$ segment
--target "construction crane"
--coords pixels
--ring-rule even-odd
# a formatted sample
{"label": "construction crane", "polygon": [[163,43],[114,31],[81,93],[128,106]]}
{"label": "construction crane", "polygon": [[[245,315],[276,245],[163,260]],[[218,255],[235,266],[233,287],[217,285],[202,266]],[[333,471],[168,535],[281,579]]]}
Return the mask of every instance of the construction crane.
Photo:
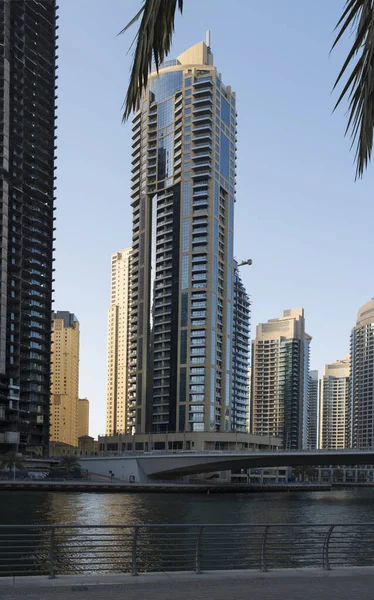
{"label": "construction crane", "polygon": [[252,259],[249,259],[245,260],[237,264],[237,267],[241,267],[247,265],[252,265]]}

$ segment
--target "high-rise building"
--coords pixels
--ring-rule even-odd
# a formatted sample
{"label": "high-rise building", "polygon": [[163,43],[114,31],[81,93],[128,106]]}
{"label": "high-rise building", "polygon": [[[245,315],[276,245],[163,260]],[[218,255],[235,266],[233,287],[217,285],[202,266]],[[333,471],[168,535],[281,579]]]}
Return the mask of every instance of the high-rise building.
{"label": "high-rise building", "polygon": [[1,108],[1,189],[0,220],[1,224],[0,335],[0,453],[14,449],[25,453],[48,454],[49,439],[50,359],[53,232],[56,126],[56,7],[56,0],[32,0],[24,1],[0,0]]}
{"label": "high-rise building", "polygon": [[351,338],[351,365],[352,423],[353,447],[365,449],[374,447],[374,298],[360,308],[358,312],[356,326],[352,329]]}
{"label": "high-rise building", "polygon": [[79,323],[74,314],[66,311],[58,311],[52,315],[52,329],[51,398],[51,428],[50,433],[51,441],[62,442],[74,446],[78,446],[78,399],[79,377]]}
{"label": "high-rise building", "polygon": [[310,418],[310,405],[309,382],[310,345],[311,337],[307,334],[305,334],[304,343],[304,353],[302,366],[303,372],[303,387],[302,410],[302,428],[301,447],[305,449],[309,448]]}
{"label": "high-rise building", "polygon": [[305,404],[307,403],[308,389],[307,381],[309,368],[309,349],[311,338],[305,331],[304,308],[296,308],[284,311],[283,316],[258,325],[256,329],[256,337],[252,344],[252,368],[251,429],[252,433],[281,437],[283,441],[283,447],[287,449],[296,449],[302,447],[305,424]]}
{"label": "high-rise building", "polygon": [[133,119],[131,200],[133,209],[132,277],[129,408],[131,432],[220,431],[232,430],[232,383],[234,275],[233,241],[235,189],[236,135],[236,116],[235,95],[230,86],[225,85],[213,62],[213,56],[209,46],[201,41],[174,60],[165,62],[158,71],[150,74],[148,89],[142,98]]}
{"label": "high-rise building", "polygon": [[78,438],[89,435],[89,400],[86,398],[78,399],[78,404],[77,408],[78,412]]}
{"label": "high-rise building", "polygon": [[350,397],[350,357],[346,356],[343,360],[339,360],[330,364],[325,365],[322,376],[320,380],[319,403],[319,448],[324,449],[341,449],[350,447],[351,398]]}
{"label": "high-rise building", "polygon": [[318,370],[310,370],[308,377],[308,426],[307,439],[305,447],[309,449],[316,449],[318,446],[318,388],[319,390],[318,374]]}
{"label": "high-rise building", "polygon": [[236,262],[234,262],[234,282],[233,307],[232,359],[232,396],[231,427],[232,431],[244,432],[248,431],[249,407],[249,376],[248,372],[249,360],[250,338],[250,301],[240,276],[238,267]]}
{"label": "high-rise building", "polygon": [[106,434],[110,435],[114,433],[125,433],[129,431],[128,424],[128,413],[127,409],[128,403],[129,345],[130,311],[131,301],[131,247],[112,254],[111,271],[111,302],[108,312],[107,370],[107,394],[106,417]]}

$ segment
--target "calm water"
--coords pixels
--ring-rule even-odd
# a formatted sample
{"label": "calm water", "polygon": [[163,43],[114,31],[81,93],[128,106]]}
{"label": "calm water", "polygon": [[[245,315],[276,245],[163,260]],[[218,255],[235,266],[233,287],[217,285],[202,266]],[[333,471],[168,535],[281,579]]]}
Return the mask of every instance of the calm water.
{"label": "calm water", "polygon": [[[21,527],[12,532],[1,528],[2,524],[34,525],[43,524],[108,525],[143,524],[254,523],[286,523],[325,524],[374,522],[374,489],[358,489],[349,491],[241,494],[111,494],[32,492],[0,492],[0,576],[5,575],[48,574],[51,566],[51,531],[34,528],[26,530]],[[199,556],[203,570],[231,568],[248,568],[259,569],[263,560],[262,547],[264,527],[239,528],[205,528],[200,538],[198,528],[139,530],[136,540],[138,571],[195,570],[197,539],[200,543]],[[56,573],[96,573],[131,572],[134,535],[134,529],[59,529],[54,532],[53,564]],[[271,528],[266,539],[266,562],[268,567],[322,567],[324,544],[329,527],[324,527]],[[336,528],[330,542],[331,560],[334,565],[374,565],[374,527]]]}
{"label": "calm water", "polygon": [[88,524],[175,523],[249,523],[274,522],[293,523],[299,522],[312,523],[374,522],[374,489],[356,489],[344,491],[318,492],[239,494],[212,494],[208,496],[197,494],[105,494],[42,492],[0,492],[0,524]]}

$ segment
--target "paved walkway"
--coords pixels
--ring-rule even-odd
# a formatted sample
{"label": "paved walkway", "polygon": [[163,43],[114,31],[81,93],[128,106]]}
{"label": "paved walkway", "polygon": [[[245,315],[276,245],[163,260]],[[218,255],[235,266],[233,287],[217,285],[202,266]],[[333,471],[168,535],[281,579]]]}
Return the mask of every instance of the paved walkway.
{"label": "paved walkway", "polygon": [[61,577],[53,581],[38,577],[17,579],[14,588],[11,579],[0,579],[0,600],[18,600],[22,598],[30,600],[66,600],[70,598],[77,600],[149,600],[164,600],[168,598],[176,598],[180,600],[311,600],[323,600],[374,600],[374,568],[357,568],[329,572],[317,571],[282,571],[266,573],[235,571],[201,575],[189,574],[178,574],[144,575],[134,578],[127,576],[89,577]]}

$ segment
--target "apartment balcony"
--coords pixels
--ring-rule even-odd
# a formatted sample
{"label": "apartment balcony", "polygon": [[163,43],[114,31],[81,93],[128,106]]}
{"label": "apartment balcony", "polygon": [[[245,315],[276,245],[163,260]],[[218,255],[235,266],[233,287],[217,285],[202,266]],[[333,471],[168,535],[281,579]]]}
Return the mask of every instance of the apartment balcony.
{"label": "apartment balcony", "polygon": [[210,88],[207,93],[205,95],[199,92],[198,90],[197,93],[193,98],[192,103],[193,107],[197,107],[203,104],[210,103],[208,104],[212,105],[213,99],[212,92]]}
{"label": "apartment balcony", "polygon": [[196,98],[202,96],[207,96],[212,95],[212,82],[205,82],[200,84],[196,82],[194,87],[193,94],[194,98]]}
{"label": "apartment balcony", "polygon": [[211,170],[206,168],[203,170],[196,170],[195,168],[192,174],[192,178],[195,180],[201,178],[202,178],[206,179],[211,177]]}

